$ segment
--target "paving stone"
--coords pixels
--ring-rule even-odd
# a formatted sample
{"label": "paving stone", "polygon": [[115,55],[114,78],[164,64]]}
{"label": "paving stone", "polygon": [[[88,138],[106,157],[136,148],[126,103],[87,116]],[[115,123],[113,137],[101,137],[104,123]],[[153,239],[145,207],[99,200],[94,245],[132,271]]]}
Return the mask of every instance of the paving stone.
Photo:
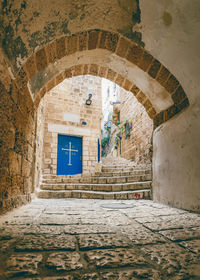
{"label": "paving stone", "polygon": [[115,233],[115,229],[111,227],[103,225],[73,225],[71,226],[65,226],[64,228],[64,232],[70,234],[79,234],[98,233]]}
{"label": "paving stone", "polygon": [[35,233],[46,234],[52,234],[57,235],[55,234],[60,234],[64,233],[65,226],[63,225],[61,226],[57,225],[58,226],[51,225],[40,225],[39,227],[38,225],[35,231]]}
{"label": "paving stone", "polygon": [[152,218],[138,218],[135,220],[141,223],[146,225],[145,226],[153,230],[170,229],[189,227],[195,227],[200,226],[200,218],[198,214],[189,214],[185,215],[183,214],[181,215],[156,217]]}
{"label": "paving stone", "polygon": [[78,276],[78,277],[74,279],[87,280],[99,280],[102,278],[99,278],[98,274],[94,272],[95,273],[90,273],[82,275],[83,276],[79,275]]}
{"label": "paving stone", "polygon": [[41,277],[37,278],[39,277],[35,278],[36,277],[32,278],[26,278],[26,280],[75,280],[74,276],[70,275],[66,275],[68,276],[51,276],[45,277],[39,278]]}
{"label": "paving stone", "polygon": [[1,240],[0,243],[0,254],[4,254],[8,252],[8,250],[12,247],[13,243],[17,240],[13,239],[8,240],[4,239],[6,240]]}
{"label": "paving stone", "polygon": [[[199,260],[200,224],[199,215],[159,204],[147,200],[135,201],[123,201],[119,203],[135,205],[133,208],[123,209],[104,209],[100,206],[106,202],[101,200],[55,199],[50,200],[38,199],[27,205],[0,217],[0,279],[8,279],[12,278],[40,280],[83,279],[123,279],[182,280],[200,280],[200,258]],[[14,255],[20,265],[15,265],[14,268],[7,269],[7,260],[11,259]],[[76,251],[76,244],[78,237],[82,247],[80,253]],[[35,259],[27,256],[40,256],[44,254],[44,261]],[[123,248],[129,243],[131,247]],[[13,252],[16,247],[19,252]],[[113,199],[112,203],[117,203]],[[21,264],[22,269],[18,268]]]}
{"label": "paving stone", "polygon": [[124,227],[121,226],[117,228],[121,233],[125,235],[133,242],[138,245],[150,244],[162,242],[166,242],[166,239],[164,238],[158,233],[153,232],[140,225],[139,227],[134,227],[130,226]]}
{"label": "paving stone", "polygon": [[57,250],[61,249],[70,250],[75,250],[76,244],[76,240],[74,236],[63,234],[61,235],[46,234],[42,235],[27,235],[23,237],[25,238],[20,239],[18,243],[16,244],[15,249],[18,251],[24,251],[35,250],[39,251],[46,250]]}
{"label": "paving stone", "polygon": [[200,265],[200,260],[197,256],[193,255],[176,244],[172,244],[170,243],[168,244],[147,245],[141,248],[141,251],[145,253],[146,255],[150,257],[153,262],[158,264],[162,269],[166,271],[166,275],[170,276],[182,273],[185,277],[188,276],[188,269],[192,264],[195,267]]}
{"label": "paving stone", "polygon": [[156,269],[144,268],[139,268],[132,270],[116,271],[108,272],[104,272],[100,273],[102,278],[102,279],[109,280],[113,279],[114,280],[116,279],[121,280],[135,280],[142,279],[155,280],[159,280],[161,279],[160,272],[155,270]]}
{"label": "paving stone", "polygon": [[147,263],[145,259],[143,257],[136,253],[134,249],[117,248],[117,249],[98,250],[90,251],[85,253],[85,256],[89,263],[94,265],[98,267],[121,267],[129,265],[131,266],[136,265],[146,265]]}
{"label": "paving stone", "polygon": [[198,240],[191,240],[185,241],[180,243],[181,245],[187,248],[193,252],[199,255],[200,255],[200,239],[196,239]]}
{"label": "paving stone", "polygon": [[76,252],[65,252],[61,253],[54,253],[50,254],[48,258],[47,257],[46,266],[47,268],[52,269],[58,271],[68,271],[80,269],[84,266],[83,265],[80,260],[80,255]]}
{"label": "paving stone", "polygon": [[185,212],[186,211],[182,210],[171,208],[173,209],[169,208],[166,212],[166,210],[167,209],[163,208],[146,207],[142,206],[144,207],[135,207],[130,211],[123,211],[127,216],[134,219],[137,218],[142,218],[142,221],[141,219],[138,221],[143,222],[145,222],[149,220],[147,217],[151,217],[151,221],[154,221],[156,216],[164,216],[175,215],[184,214]]}
{"label": "paving stone", "polygon": [[45,225],[63,225],[72,224],[70,225],[76,224],[80,224],[80,218],[74,215],[75,216],[58,215],[45,215],[41,217],[38,219],[37,224]]}
{"label": "paving stone", "polygon": [[39,265],[42,261],[42,255],[40,254],[34,254],[30,253],[32,254],[19,254],[11,255],[6,264],[6,275],[9,277],[16,276],[35,275],[39,275],[38,268]]}
{"label": "paving stone", "polygon": [[190,228],[178,229],[170,230],[160,231],[159,233],[165,236],[171,240],[174,241],[184,240],[191,239],[199,238],[200,240],[200,227],[193,227],[195,228]]}
{"label": "paving stone", "polygon": [[116,234],[82,234],[84,235],[79,235],[78,238],[80,249],[81,250],[85,250],[99,248],[108,248],[125,247],[129,247],[132,245],[131,244],[130,240],[126,238]]}
{"label": "paving stone", "polygon": [[68,276],[63,276],[49,277],[42,278],[40,279],[47,280],[74,280],[74,277],[70,275]]}
{"label": "paving stone", "polygon": [[80,273],[74,275],[60,276],[53,276],[38,278],[25,278],[28,280],[101,280],[98,275],[98,274],[94,272],[95,273],[89,273],[81,275],[80,274]]}
{"label": "paving stone", "polygon": [[114,214],[112,216],[111,214],[109,218],[108,219],[108,223],[112,226],[117,226],[123,225],[125,226],[130,225],[135,222],[130,220],[132,219],[130,219],[123,215],[118,214],[120,215]]}
{"label": "paving stone", "polygon": [[108,220],[106,219],[88,219],[87,217],[85,218],[81,218],[81,224],[83,225],[87,225],[85,224],[90,225],[106,225],[108,224]]}
{"label": "paving stone", "polygon": [[11,225],[30,225],[35,223],[35,217],[22,217],[21,219],[20,215],[18,218],[12,218],[8,220],[5,221],[6,224]]}

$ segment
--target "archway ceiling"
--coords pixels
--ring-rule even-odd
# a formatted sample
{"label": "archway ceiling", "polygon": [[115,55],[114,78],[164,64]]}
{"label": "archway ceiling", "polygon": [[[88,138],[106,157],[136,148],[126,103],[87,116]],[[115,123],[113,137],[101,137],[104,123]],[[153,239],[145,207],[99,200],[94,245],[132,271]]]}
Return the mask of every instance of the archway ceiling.
{"label": "archway ceiling", "polygon": [[[47,45],[31,55],[18,73],[16,81],[19,89],[29,91],[35,104],[37,105],[42,95],[39,90],[45,91],[45,85],[51,83],[55,84],[57,80],[57,76],[74,67],[78,69],[84,65],[94,65],[98,68],[94,73],[89,66],[87,74],[98,75],[110,79],[126,89],[132,91],[143,105],[148,100],[150,103],[151,111],[150,117],[154,119],[157,125],[169,119],[189,105],[188,99],[183,89],[177,79],[156,59],[143,48],[137,44],[116,33],[102,30],[90,30],[68,36],[63,36]],[[100,73],[101,69],[105,69],[104,74]],[[71,75],[77,75],[74,71]],[[119,81],[119,77],[124,81]],[[79,74],[82,75],[82,69]]]}
{"label": "archway ceiling", "polygon": [[[74,55],[67,56],[50,65],[40,72],[37,73],[30,81],[30,87],[32,95],[36,97],[38,91],[48,82],[54,77],[68,69],[76,65],[95,64],[101,67],[105,67],[110,70],[113,71],[137,86],[146,96],[151,102],[156,111],[159,112],[166,109],[170,106],[174,104],[170,94],[154,79],[145,72],[135,65],[133,65],[129,62],[115,54],[113,54],[106,50],[96,49],[92,51],[88,51],[78,52]],[[116,81],[116,74],[111,81]],[[104,78],[109,78],[106,76],[106,72]]]}

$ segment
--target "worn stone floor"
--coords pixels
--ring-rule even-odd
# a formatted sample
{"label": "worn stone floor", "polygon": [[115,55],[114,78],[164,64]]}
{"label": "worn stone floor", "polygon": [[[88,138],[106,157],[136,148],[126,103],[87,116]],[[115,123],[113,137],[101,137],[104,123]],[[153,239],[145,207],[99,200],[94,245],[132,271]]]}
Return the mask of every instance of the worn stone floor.
{"label": "worn stone floor", "polygon": [[178,280],[182,279],[200,279],[200,215],[144,200],[124,201],[84,200],[72,199],[51,199],[47,200],[35,199],[31,203],[0,217],[0,279],[50,279],[54,280],[63,279],[71,280],[76,279],[129,279],[133,280],[140,279]]}

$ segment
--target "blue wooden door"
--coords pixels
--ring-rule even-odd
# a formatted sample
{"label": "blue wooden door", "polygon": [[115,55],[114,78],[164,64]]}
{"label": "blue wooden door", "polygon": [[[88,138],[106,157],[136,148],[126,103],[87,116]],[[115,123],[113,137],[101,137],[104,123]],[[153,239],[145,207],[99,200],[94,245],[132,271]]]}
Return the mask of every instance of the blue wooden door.
{"label": "blue wooden door", "polygon": [[58,135],[57,157],[57,175],[71,175],[78,174],[82,173],[82,138],[80,137],[62,135]]}
{"label": "blue wooden door", "polygon": [[98,138],[98,162],[100,162],[100,142]]}

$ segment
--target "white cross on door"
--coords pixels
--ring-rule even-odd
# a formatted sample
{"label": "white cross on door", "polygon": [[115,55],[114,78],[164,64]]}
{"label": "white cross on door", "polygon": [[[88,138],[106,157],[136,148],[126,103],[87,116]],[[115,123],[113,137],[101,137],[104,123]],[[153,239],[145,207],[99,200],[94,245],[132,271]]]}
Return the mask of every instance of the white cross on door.
{"label": "white cross on door", "polygon": [[71,148],[71,142],[69,142],[69,149],[62,148],[62,150],[70,151],[69,152],[69,161],[68,165],[71,166],[72,165],[71,162],[71,152],[78,152],[78,150],[75,150]]}

